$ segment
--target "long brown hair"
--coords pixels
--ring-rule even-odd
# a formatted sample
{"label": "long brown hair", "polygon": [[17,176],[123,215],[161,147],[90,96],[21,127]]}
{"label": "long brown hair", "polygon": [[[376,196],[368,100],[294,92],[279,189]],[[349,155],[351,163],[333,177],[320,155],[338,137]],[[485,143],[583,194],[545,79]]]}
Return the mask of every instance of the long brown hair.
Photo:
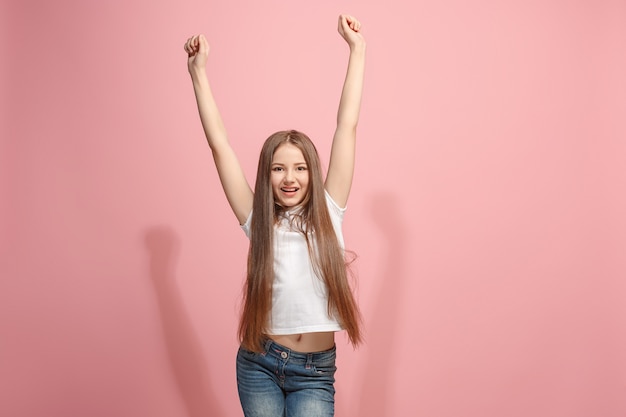
{"label": "long brown hair", "polygon": [[[244,289],[243,307],[239,327],[239,337],[243,347],[252,351],[260,351],[267,328],[272,301],[272,285],[274,277],[273,260],[273,245],[274,227],[284,209],[275,202],[270,180],[271,166],[275,151],[283,144],[290,143],[301,150],[309,171],[309,179],[308,192],[301,204],[293,224],[305,237],[314,269],[323,280],[326,286],[328,295],[328,313],[337,319],[346,331],[352,344],[356,347],[362,340],[360,325],[360,314],[348,282],[347,265],[343,250],[338,240],[332,224],[326,201],[321,165],[317,151],[311,140],[302,132],[291,130],[277,132],[266,140],[261,150],[257,172],[250,230],[250,244],[247,263],[247,277]],[[314,235],[314,242],[309,238]]]}

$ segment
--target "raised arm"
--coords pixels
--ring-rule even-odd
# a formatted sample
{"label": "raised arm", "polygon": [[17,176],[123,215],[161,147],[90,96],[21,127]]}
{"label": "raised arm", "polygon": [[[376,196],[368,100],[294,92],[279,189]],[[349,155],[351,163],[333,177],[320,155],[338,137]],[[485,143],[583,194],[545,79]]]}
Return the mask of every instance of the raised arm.
{"label": "raised arm", "polygon": [[359,116],[363,85],[365,61],[365,55],[366,43],[360,31],[360,22],[350,15],[339,15],[338,31],[348,44],[350,51],[347,72],[342,91],[337,117],[337,125],[332,145],[328,171],[325,184],[326,189],[336,203],[341,207],[346,206],[351,187],[354,169],[355,157],[356,132]]}
{"label": "raised arm", "polygon": [[206,138],[211,149],[221,183],[228,201],[240,224],[244,224],[252,209],[253,201],[253,193],[246,179],[237,157],[229,142],[223,122],[212,93],[206,73],[206,66],[209,50],[209,45],[204,35],[198,35],[188,39],[183,48],[188,54],[188,69],[192,80],[199,113]]}

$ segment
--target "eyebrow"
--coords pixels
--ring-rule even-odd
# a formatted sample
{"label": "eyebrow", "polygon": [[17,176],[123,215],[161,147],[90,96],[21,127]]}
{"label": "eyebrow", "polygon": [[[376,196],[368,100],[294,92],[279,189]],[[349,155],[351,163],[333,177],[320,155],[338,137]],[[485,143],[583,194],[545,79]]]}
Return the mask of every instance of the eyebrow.
{"label": "eyebrow", "polygon": [[[279,162],[272,162],[271,166],[285,166],[286,164]],[[292,165],[298,166],[303,165],[307,165],[307,163],[303,161],[304,162],[297,162]]]}

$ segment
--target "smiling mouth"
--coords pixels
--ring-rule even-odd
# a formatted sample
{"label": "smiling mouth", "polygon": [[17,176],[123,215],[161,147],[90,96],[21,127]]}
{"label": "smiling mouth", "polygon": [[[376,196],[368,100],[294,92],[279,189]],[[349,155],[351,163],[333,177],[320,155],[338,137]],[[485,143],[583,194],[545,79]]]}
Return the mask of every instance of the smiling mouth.
{"label": "smiling mouth", "polygon": [[281,191],[288,193],[293,193],[299,190],[299,188],[295,187],[283,187],[282,186]]}

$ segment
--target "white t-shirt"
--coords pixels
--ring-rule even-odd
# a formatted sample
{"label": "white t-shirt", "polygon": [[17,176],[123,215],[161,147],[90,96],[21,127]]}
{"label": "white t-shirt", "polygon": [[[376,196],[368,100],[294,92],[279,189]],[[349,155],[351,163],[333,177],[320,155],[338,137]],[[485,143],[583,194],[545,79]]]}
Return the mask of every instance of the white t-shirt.
{"label": "white t-shirt", "polygon": [[[339,323],[335,318],[328,316],[328,303],[326,286],[322,279],[315,274],[311,262],[305,237],[300,232],[290,229],[288,217],[283,219],[274,227],[274,277],[272,299],[272,306],[268,327],[269,334],[280,335],[342,330]],[[332,223],[342,249],[344,244],[341,226],[346,208],[340,208],[326,192],[326,201]],[[250,237],[250,231],[251,213],[245,224],[241,226],[247,236]]]}

